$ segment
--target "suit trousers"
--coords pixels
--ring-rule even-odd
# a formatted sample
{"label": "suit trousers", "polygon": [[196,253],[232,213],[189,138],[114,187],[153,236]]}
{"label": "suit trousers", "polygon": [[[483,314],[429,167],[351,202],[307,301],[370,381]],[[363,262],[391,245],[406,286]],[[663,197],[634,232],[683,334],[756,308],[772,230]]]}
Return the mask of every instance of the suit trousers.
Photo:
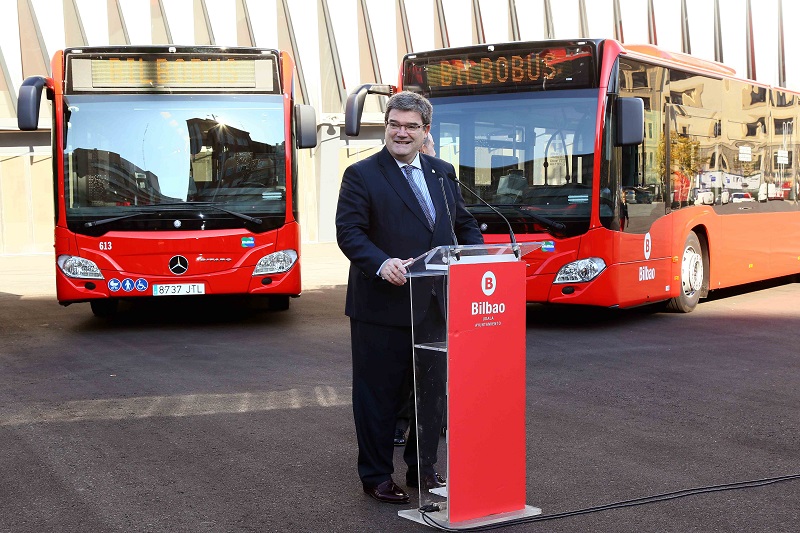
{"label": "suit trousers", "polygon": [[[358,472],[363,484],[373,486],[389,480],[394,471],[393,462],[394,450],[393,439],[398,411],[407,399],[407,382],[413,379],[412,327],[385,326],[351,319],[351,336],[353,371],[352,401],[358,448]],[[436,462],[445,399],[444,394],[446,365],[442,353],[431,353],[426,349],[417,353],[417,384],[421,398],[419,405],[412,405],[410,430],[403,456],[410,469],[420,469],[423,474],[432,473]],[[414,414],[421,427],[419,434],[420,464],[418,467],[417,446],[418,437]],[[438,305],[433,303],[434,312],[439,313]]]}

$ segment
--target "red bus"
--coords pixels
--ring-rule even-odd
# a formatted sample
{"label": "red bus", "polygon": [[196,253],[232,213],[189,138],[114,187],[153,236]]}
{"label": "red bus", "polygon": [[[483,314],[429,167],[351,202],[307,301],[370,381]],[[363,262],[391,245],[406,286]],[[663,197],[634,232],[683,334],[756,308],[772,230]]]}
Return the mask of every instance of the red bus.
{"label": "red bus", "polygon": [[[364,100],[368,93],[389,94],[401,88],[429,96],[434,108],[432,130],[439,156],[455,165],[460,180],[501,211],[510,222],[518,241],[545,241],[543,248],[527,256],[527,301],[626,308],[660,301],[673,311],[690,312],[710,290],[800,273],[800,213],[798,209],[798,176],[792,155],[800,146],[794,132],[800,113],[799,93],[736,78],[733,70],[721,64],[661,50],[650,45],[624,46],[617,41],[580,39],[482,45],[405,55],[398,87],[362,85],[350,95],[346,112],[346,134],[358,136]],[[477,201],[470,207],[490,243],[510,240],[505,221]],[[733,202],[744,194],[759,201]],[[758,194],[773,189],[782,194]]]}
{"label": "red bus", "polygon": [[19,91],[18,120],[20,130],[37,130],[42,91],[52,103],[52,138],[55,210],[56,296],[62,305],[88,301],[95,316],[113,315],[121,299],[178,295],[231,294],[265,295],[271,309],[286,309],[301,290],[299,255],[300,235],[297,219],[297,149],[317,146],[315,109],[294,103],[294,63],[286,53],[269,49],[167,46],[70,48],[56,53],[52,61],[52,77],[33,76],[25,80]]}

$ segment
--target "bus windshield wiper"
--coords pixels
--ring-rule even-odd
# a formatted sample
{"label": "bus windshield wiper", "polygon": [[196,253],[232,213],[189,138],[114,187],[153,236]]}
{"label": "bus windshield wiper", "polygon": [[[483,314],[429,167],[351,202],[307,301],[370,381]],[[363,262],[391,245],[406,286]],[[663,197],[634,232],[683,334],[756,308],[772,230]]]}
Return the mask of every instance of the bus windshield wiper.
{"label": "bus windshield wiper", "polygon": [[[262,219],[253,217],[204,202],[176,202],[174,203],[167,203],[157,204],[151,207],[175,207],[182,206],[205,207],[217,210],[256,224],[262,224]],[[145,215],[156,215],[162,213],[162,210],[148,210],[99,220],[87,222],[83,225],[86,227],[94,227],[110,223],[129,218]],[[169,211],[175,212],[175,209]]]}
{"label": "bus windshield wiper", "polygon": [[134,213],[109,218],[93,221],[86,222],[83,227],[93,227],[102,225],[125,219],[143,215],[153,215],[159,213],[156,211],[142,211]]}
{"label": "bus windshield wiper", "polygon": [[260,225],[262,222],[261,218],[252,217],[248,215],[234,211],[206,202],[196,202],[189,201],[185,202],[165,203],[155,204],[159,206],[185,206],[204,207],[221,211],[241,219]]}

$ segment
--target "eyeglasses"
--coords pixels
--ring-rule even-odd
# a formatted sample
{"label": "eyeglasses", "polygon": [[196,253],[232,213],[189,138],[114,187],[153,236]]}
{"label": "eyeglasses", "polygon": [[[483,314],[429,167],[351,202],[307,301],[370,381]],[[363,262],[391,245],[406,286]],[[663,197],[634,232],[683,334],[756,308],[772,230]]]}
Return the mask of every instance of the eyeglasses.
{"label": "eyeglasses", "polygon": [[421,130],[426,125],[414,123],[406,124],[401,124],[394,121],[388,121],[386,125],[389,130],[394,131],[399,131],[404,128],[408,133],[415,133]]}

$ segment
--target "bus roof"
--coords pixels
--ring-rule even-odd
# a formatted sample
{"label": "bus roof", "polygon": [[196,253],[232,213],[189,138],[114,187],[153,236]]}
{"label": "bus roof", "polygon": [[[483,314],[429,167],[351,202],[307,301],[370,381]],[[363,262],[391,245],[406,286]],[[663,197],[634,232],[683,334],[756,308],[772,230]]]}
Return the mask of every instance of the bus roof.
{"label": "bus roof", "polygon": [[210,54],[238,54],[271,53],[275,55],[279,54],[278,49],[255,47],[231,47],[211,45],[165,45],[118,45],[96,46],[76,46],[65,48],[63,52],[72,54],[87,53],[91,53],[95,54],[102,53],[149,53],[153,54],[164,53],[187,53]]}
{"label": "bus roof", "polygon": [[703,59],[683,53],[666,51],[654,45],[648,44],[621,44],[623,50],[667,61],[675,66],[682,66],[688,69],[695,70],[699,69],[725,76],[736,76],[736,70],[722,63]]}

